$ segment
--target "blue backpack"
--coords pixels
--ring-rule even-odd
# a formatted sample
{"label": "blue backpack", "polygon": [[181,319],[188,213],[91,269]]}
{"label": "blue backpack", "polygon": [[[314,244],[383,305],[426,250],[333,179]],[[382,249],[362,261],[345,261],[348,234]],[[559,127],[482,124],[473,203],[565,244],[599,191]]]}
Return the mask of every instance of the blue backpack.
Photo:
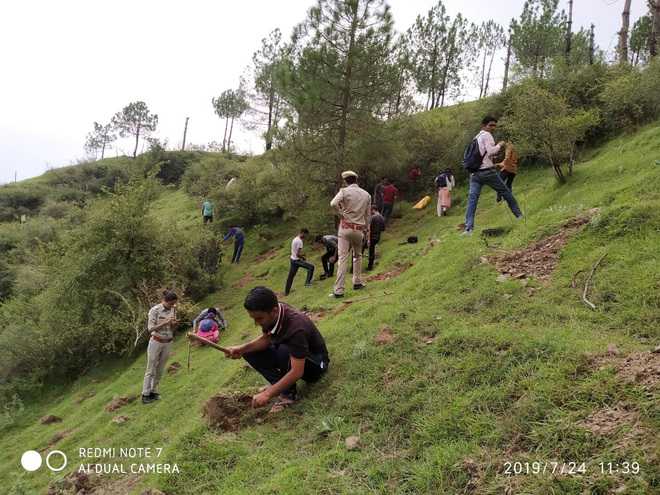
{"label": "blue backpack", "polygon": [[470,173],[477,172],[480,168],[483,162],[484,155],[482,155],[480,151],[477,139],[475,137],[471,142],[466,148],[464,153],[463,162],[463,166],[466,171]]}

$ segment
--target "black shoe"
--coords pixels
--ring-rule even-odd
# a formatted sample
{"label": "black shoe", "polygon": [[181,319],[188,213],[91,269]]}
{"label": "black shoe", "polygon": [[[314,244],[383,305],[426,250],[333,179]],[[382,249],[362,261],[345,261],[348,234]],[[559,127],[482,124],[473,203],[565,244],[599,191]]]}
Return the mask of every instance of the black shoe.
{"label": "black shoe", "polygon": [[154,401],[155,399],[150,395],[142,395],[142,403],[144,404],[148,404]]}
{"label": "black shoe", "polygon": [[326,274],[322,274],[319,276],[319,280],[325,280],[328,276]]}
{"label": "black shoe", "polygon": [[366,285],[362,284],[354,284],[353,287],[354,290],[360,290],[366,287]]}
{"label": "black shoe", "polygon": [[151,399],[154,400],[160,400],[160,394],[158,393],[152,392],[150,395]]}

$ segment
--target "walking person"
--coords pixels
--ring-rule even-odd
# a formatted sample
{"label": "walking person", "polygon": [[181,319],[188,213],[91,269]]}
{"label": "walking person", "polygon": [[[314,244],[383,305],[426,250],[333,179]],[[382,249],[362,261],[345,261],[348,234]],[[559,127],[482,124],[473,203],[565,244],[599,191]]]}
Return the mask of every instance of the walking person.
{"label": "walking person", "polygon": [[447,168],[435,178],[435,185],[438,193],[437,206],[437,216],[446,216],[448,210],[451,206],[451,192],[455,185],[455,178],[450,168]]}
{"label": "walking person", "polygon": [[150,309],[147,322],[147,328],[151,336],[147,350],[147,366],[143,382],[142,397],[142,403],[147,404],[160,399],[159,384],[169,354],[174,331],[178,322],[176,318],[176,305],[178,298],[175,292],[165,290],[161,302]]}
{"label": "walking person", "polygon": [[[518,163],[518,155],[512,143],[508,142],[505,145],[505,156],[502,162],[496,164],[499,170],[500,176],[507,187],[512,193],[512,183],[517,173]],[[502,199],[502,195],[498,192],[496,201],[499,203]]]}
{"label": "walking person", "polygon": [[233,359],[243,358],[247,363],[267,380],[271,384],[252,397],[252,406],[256,408],[266,406],[272,398],[279,398],[270,412],[276,412],[293,403],[297,398],[296,383],[301,379],[308,383],[317,382],[327,371],[330,360],[324,338],[309,317],[286,304],[279,302],[274,292],[266,287],[255,287],[246,296],[244,307],[256,324],[261,327],[262,335],[244,345],[228,347],[226,357]]}
{"label": "walking person", "polygon": [[497,128],[497,119],[491,116],[486,116],[482,121],[482,129],[475,138],[481,158],[481,163],[478,170],[470,174],[468,203],[465,221],[465,229],[462,235],[472,235],[476,210],[482,187],[487,184],[505,199],[509,207],[516,218],[522,218],[523,215],[516,200],[497,172],[491,157],[499,152],[504,142],[495,143],[492,133]]}
{"label": "walking person", "polygon": [[369,193],[357,185],[357,173],[351,171],[345,171],[341,175],[347,187],[341,188],[330,204],[341,216],[338,235],[338,254],[339,264],[332,297],[340,298],[344,296],[345,280],[349,258],[352,251],[353,259],[353,289],[358,290],[365,287],[361,279],[362,265],[362,248],[364,237],[367,232],[370,220],[371,202],[371,197]]}
{"label": "walking person", "polygon": [[307,262],[303,252],[303,240],[309,233],[308,229],[304,228],[300,230],[299,235],[293,239],[291,245],[290,268],[287,278],[285,288],[285,295],[289,295],[293,281],[298,270],[300,268],[307,270],[307,275],[305,283],[305,287],[311,287],[314,271],[314,265]]}
{"label": "walking person", "polygon": [[383,212],[383,196],[384,180],[380,180],[376,185],[374,189],[373,201],[376,206],[377,210],[381,213]]}
{"label": "walking person", "polygon": [[236,226],[231,226],[228,232],[223,238],[223,242],[228,241],[232,236],[235,239],[234,244],[234,249],[231,263],[235,263],[238,264],[243,250],[245,236],[244,232],[240,227]]}
{"label": "walking person", "polygon": [[213,222],[214,214],[214,204],[210,199],[206,198],[202,205],[201,211],[203,218],[203,223],[205,224]]}
{"label": "walking person", "polygon": [[384,186],[383,189],[383,206],[382,213],[384,218],[387,223],[393,211],[394,204],[398,196],[399,191],[394,184],[391,184],[388,178],[384,178],[383,181]]}
{"label": "walking person", "polygon": [[367,243],[368,251],[368,265],[366,269],[368,271],[372,271],[375,259],[375,246],[379,243],[381,234],[386,229],[384,217],[377,211],[376,205],[372,205],[371,209],[371,213],[369,233],[369,242]]}
{"label": "walking person", "polygon": [[326,251],[321,258],[324,273],[320,275],[320,280],[332,277],[334,274],[334,267],[337,260],[338,244],[338,237],[334,235],[318,235],[315,240],[316,242],[321,244],[325,247]]}

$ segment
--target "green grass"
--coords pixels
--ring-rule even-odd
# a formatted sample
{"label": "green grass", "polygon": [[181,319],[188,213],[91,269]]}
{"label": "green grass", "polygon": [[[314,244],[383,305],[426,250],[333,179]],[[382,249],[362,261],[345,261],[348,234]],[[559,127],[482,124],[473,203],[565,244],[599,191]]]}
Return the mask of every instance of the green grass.
{"label": "green grass", "polygon": [[[456,228],[464,213],[466,185],[461,183],[455,196],[458,203],[447,218],[436,218],[432,207],[420,213],[400,204],[401,216],[383,236],[376,272],[389,271],[395,262],[413,262],[413,266],[394,280],[370,283],[365,291],[347,296],[355,302],[347,309],[318,323],[332,355],[329,373],[319,384],[301,388],[303,400],[289,411],[236,433],[220,435],[208,430],[199,412],[204,401],[218,391],[252,390],[263,383],[254,372],[210,349],[193,350],[191,373],[185,371],[187,347],[183,338],[178,338],[170,361],[180,361],[184,369],[162,380],[163,400],[147,407],[135,402],[112,414],[102,409],[116,395],[139,394],[145,363],[145,354],[97,368],[70,385],[51,390],[37,403],[28,406],[17,424],[4,432],[0,441],[0,480],[16,493],[41,493],[55,476],[43,470],[24,474],[17,463],[23,450],[45,447],[55,431],[71,430],[56,446],[69,454],[71,466],[79,464],[78,447],[163,447],[161,462],[179,463],[180,475],[143,475],[132,492],[153,486],[172,494],[212,493],[235,494],[477,493],[604,494],[623,485],[627,494],[648,494],[660,491],[656,438],[660,421],[656,397],[638,386],[623,383],[611,368],[599,370],[591,366],[588,358],[615,343],[623,354],[657,346],[660,323],[660,168],[653,162],[660,157],[660,126],[651,126],[632,136],[621,137],[591,154],[563,187],[556,184],[549,169],[523,168],[513,187],[526,216],[524,222],[515,222],[505,205],[496,205],[491,190],[483,193],[477,215],[477,233],[469,239],[459,237]],[[240,303],[251,285],[264,284],[282,292],[288,268],[288,245],[296,230],[280,224],[270,245],[259,244],[255,233],[248,235],[242,264],[223,268],[223,288],[201,303],[224,306],[231,327],[222,338],[224,344],[244,342],[258,333]],[[479,260],[496,249],[517,249],[555,231],[567,220],[596,207],[601,211],[569,242],[549,283],[530,282],[533,293],[517,281],[497,282],[494,267]],[[607,437],[594,435],[577,424],[593,412],[623,402],[636,411],[646,434],[632,442],[624,442],[625,429]],[[166,193],[155,206],[155,214],[173,229],[200,228],[196,202],[178,190]],[[504,475],[505,461],[587,462],[586,475]],[[297,307],[333,309],[343,303],[327,298],[333,281],[316,282],[312,289],[305,289],[301,272],[287,301]],[[593,312],[580,301],[581,290],[570,288],[574,273],[590,269],[604,252],[608,255],[596,273],[590,299],[598,306]],[[598,462],[637,461],[642,469],[639,475],[601,475]],[[377,347],[372,340],[383,324],[393,328],[395,343]],[[480,228],[510,228],[506,235],[489,240],[490,249],[478,235]],[[361,449],[347,452],[343,441],[349,435],[360,435]],[[37,419],[47,413],[62,416],[64,423],[42,426]],[[279,249],[276,257],[256,264],[255,257],[273,247]],[[235,286],[247,272],[255,279],[243,289]],[[121,426],[110,422],[115,413],[131,418]],[[409,234],[421,238],[418,245],[400,245]],[[74,399],[91,391],[96,395],[77,405]],[[439,239],[439,244],[423,254],[429,239]],[[310,256],[320,270],[320,250]],[[423,343],[423,336],[437,335],[432,344]]]}

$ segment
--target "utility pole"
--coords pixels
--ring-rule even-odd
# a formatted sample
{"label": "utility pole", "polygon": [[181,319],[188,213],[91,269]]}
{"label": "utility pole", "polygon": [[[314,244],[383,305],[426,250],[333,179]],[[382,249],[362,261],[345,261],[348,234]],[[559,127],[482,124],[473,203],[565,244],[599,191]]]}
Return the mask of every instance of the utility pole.
{"label": "utility pole", "polygon": [[573,4],[573,0],[569,0],[569,12],[567,28],[566,37],[565,54],[566,62],[569,63],[570,57],[572,37],[572,26]]}
{"label": "utility pole", "polygon": [[15,171],[15,175],[14,180],[15,184],[17,181],[17,171]]}
{"label": "utility pole", "polygon": [[506,91],[508,83],[509,68],[510,66],[511,51],[512,29],[510,24],[508,32],[507,52],[505,64],[505,69],[503,83],[503,91]]}
{"label": "utility pole", "polygon": [[595,32],[595,26],[592,22],[590,29],[589,42],[589,64],[592,65],[594,64],[594,55],[595,48],[594,44]]}
{"label": "utility pole", "polygon": [[620,64],[624,64],[628,62],[628,35],[630,19],[630,12],[631,0],[625,0],[624,7],[622,14],[622,25],[621,29],[619,33],[618,54]]}
{"label": "utility pole", "polygon": [[186,117],[184,130],[182,148],[181,146],[181,151],[185,151],[186,140],[189,117]]}

